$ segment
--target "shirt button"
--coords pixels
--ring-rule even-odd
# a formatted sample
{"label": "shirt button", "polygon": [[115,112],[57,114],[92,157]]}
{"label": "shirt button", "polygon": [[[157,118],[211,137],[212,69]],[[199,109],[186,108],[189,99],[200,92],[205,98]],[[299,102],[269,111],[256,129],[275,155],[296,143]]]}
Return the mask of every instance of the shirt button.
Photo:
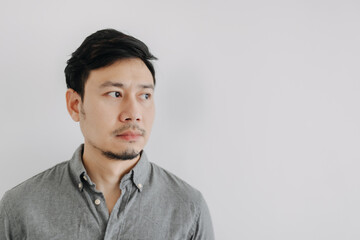
{"label": "shirt button", "polygon": [[84,175],[83,178],[85,181],[88,181],[87,177]]}
{"label": "shirt button", "polygon": [[142,189],[143,186],[140,182],[138,185],[138,188]]}
{"label": "shirt button", "polygon": [[98,199],[96,199],[95,202],[96,205],[100,205],[101,201]]}
{"label": "shirt button", "polygon": [[83,183],[79,183],[78,186],[79,189],[81,189],[83,185],[81,184]]}

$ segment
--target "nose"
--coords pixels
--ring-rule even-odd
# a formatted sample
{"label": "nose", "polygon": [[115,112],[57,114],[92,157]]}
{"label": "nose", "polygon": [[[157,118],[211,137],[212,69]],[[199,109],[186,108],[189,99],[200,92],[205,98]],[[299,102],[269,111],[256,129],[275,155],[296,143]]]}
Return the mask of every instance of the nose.
{"label": "nose", "polygon": [[120,121],[125,123],[136,122],[140,122],[141,120],[141,116],[139,107],[135,99],[124,99],[124,100],[122,103],[122,107],[121,112],[119,118]]}

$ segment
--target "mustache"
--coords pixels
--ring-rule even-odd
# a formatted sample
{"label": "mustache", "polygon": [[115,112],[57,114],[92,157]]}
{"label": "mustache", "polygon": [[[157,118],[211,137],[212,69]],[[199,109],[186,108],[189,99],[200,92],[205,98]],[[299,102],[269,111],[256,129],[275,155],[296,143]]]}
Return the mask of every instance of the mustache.
{"label": "mustache", "polygon": [[118,135],[127,130],[136,130],[140,132],[143,137],[145,135],[146,131],[138,126],[139,125],[132,123],[128,123],[130,124],[127,124],[113,131],[113,135]]}

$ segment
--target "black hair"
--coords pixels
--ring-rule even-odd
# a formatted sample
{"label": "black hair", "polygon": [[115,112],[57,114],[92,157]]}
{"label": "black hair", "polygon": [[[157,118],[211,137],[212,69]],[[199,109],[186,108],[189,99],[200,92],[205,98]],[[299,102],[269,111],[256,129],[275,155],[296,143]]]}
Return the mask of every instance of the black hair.
{"label": "black hair", "polygon": [[150,60],[156,60],[157,58],[151,54],[147,46],[141,41],[133,37],[113,29],[104,29],[96,32],[87,37],[76,51],[72,54],[71,58],[67,61],[67,65],[64,71],[65,73],[67,88],[70,88],[77,92],[81,97],[82,100],[84,96],[84,86],[91,70],[97,69],[108,66],[121,59],[138,58],[142,60],[150,71],[153,77],[153,81],[155,86],[155,70]]}

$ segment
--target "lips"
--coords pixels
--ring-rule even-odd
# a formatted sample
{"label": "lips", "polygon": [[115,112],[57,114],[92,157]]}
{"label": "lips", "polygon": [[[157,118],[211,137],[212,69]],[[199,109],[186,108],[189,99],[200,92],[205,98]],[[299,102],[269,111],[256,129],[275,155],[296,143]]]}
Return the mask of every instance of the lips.
{"label": "lips", "polygon": [[135,141],[141,137],[142,135],[141,133],[132,131],[126,131],[116,136],[127,141]]}

